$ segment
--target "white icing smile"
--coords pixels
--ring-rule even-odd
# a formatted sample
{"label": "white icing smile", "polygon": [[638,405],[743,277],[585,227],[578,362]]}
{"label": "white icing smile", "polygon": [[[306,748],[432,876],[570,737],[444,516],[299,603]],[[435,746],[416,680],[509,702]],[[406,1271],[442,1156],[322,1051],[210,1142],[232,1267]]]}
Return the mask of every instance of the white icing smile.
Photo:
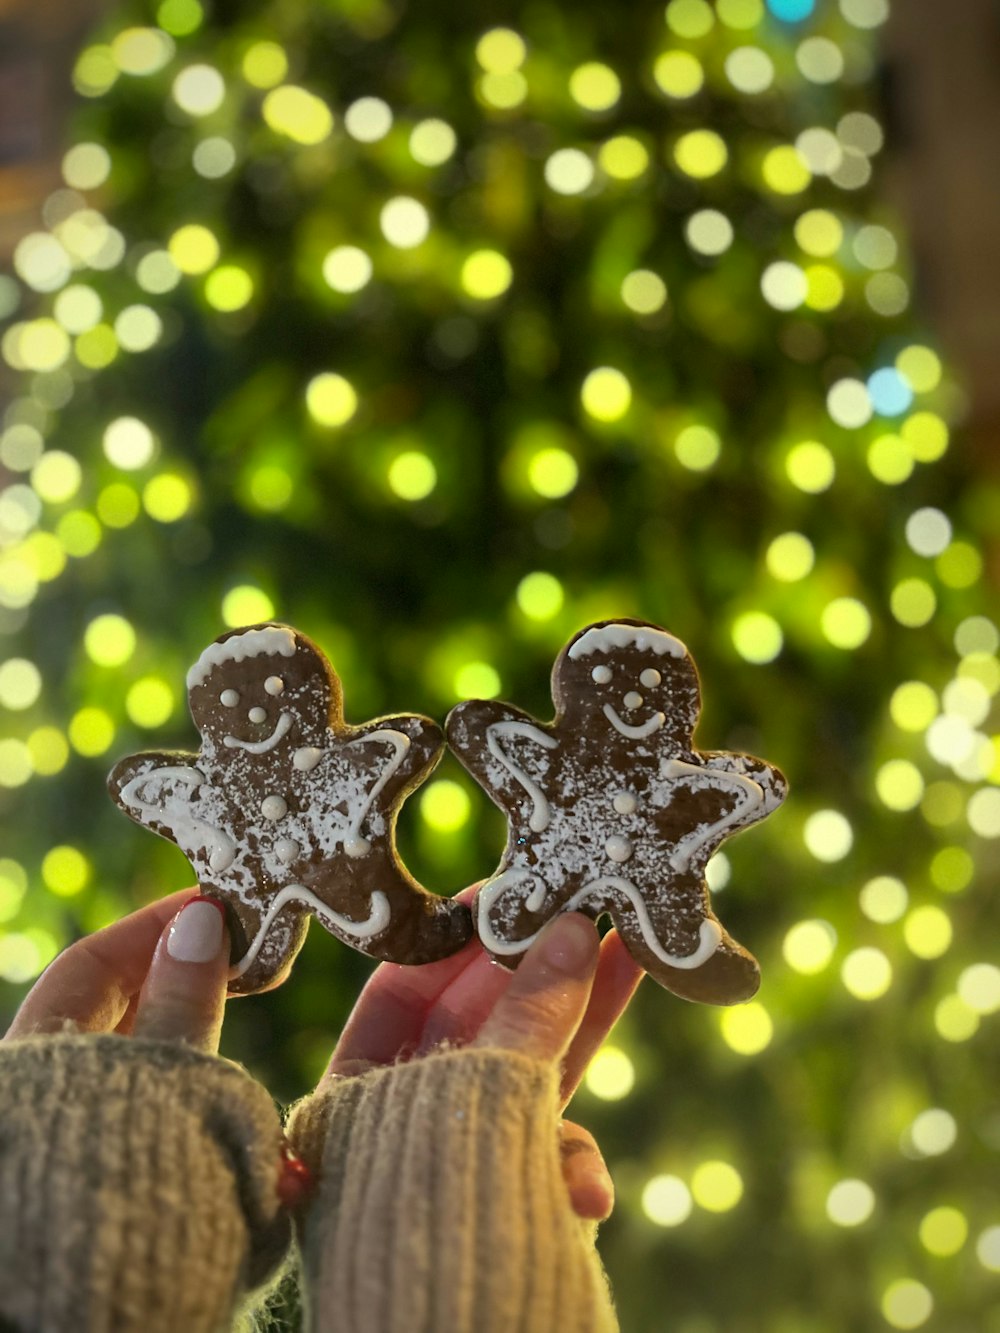
{"label": "white icing smile", "polygon": [[238,748],[253,754],[261,754],[269,751],[279,744],[292,726],[294,719],[291,713],[283,712],[279,716],[276,726],[270,736],[263,740],[255,742],[243,740],[231,735],[226,735],[223,742],[227,748]]}
{"label": "white icing smile", "polygon": [[603,710],[606,716],[619,733],[630,739],[643,739],[653,734],[665,724],[665,716],[662,712],[658,712],[651,716],[644,724],[633,726],[625,723],[610,704],[603,704]]}

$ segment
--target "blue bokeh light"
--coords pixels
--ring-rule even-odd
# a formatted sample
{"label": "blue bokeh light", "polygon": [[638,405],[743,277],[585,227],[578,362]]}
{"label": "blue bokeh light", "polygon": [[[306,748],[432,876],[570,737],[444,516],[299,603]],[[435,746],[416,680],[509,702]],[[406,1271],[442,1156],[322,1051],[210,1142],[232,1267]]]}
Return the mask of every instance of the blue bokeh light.
{"label": "blue bokeh light", "polygon": [[816,0],[766,0],[767,8],[776,18],[788,22],[800,21],[806,18],[814,11]]}
{"label": "blue bokeh light", "polygon": [[914,400],[914,394],[910,385],[895,368],[885,367],[874,372],[867,381],[868,392],[875,411],[878,415],[886,417],[897,416],[908,410]]}

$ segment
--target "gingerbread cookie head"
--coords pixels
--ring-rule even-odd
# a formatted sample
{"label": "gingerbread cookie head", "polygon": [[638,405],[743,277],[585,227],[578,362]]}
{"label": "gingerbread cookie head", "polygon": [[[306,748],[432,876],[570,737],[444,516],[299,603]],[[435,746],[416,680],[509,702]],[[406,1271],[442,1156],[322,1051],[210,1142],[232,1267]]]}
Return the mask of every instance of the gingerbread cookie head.
{"label": "gingerbread cookie head", "polygon": [[787,785],[776,768],[751,756],[695,749],[693,733],[700,709],[700,686],[692,659],[681,642],[660,627],[631,619],[589,625],[574,637],[558,657],[553,670],[554,721],[541,723],[504,702],[471,700],[454,708],[447,722],[448,739],[457,756],[508,817],[508,841],[497,872],[480,888],[474,906],[477,930],[487,949],[501,962],[514,966],[545,923],[559,912],[577,910],[596,918],[608,914],[634,957],[666,988],[687,999],[725,1005],[749,999],[760,984],[756,960],[729,936],[711,909],[704,873],[709,858],[723,839],[769,814],[783,800]]}
{"label": "gingerbread cookie head", "polygon": [[231,992],[263,990],[283,978],[303,941],[310,913],[343,941],[371,956],[401,963],[422,963],[451,954],[472,935],[468,908],[431,894],[419,886],[398,859],[394,838],[396,814],[404,798],[433,770],[443,748],[440,730],[428,717],[401,714],[354,727],[344,721],[340,681],[316,645],[288,626],[267,622],[223,635],[203,652],[188,674],[189,703],[202,743],[197,754],[155,753],[131,756],[117,764],[109,779],[110,794],[130,817],[179,845],[193,865],[202,891],[226,905],[232,943]]}
{"label": "gingerbread cookie head", "polygon": [[694,663],[684,644],[665,631],[642,621],[623,620],[598,622],[577,633],[557,659],[552,674],[553,703],[565,724],[599,738],[607,729],[606,743],[620,747],[621,739],[636,741],[656,736],[659,746],[673,746],[679,754],[690,752],[701,705],[700,683]]}

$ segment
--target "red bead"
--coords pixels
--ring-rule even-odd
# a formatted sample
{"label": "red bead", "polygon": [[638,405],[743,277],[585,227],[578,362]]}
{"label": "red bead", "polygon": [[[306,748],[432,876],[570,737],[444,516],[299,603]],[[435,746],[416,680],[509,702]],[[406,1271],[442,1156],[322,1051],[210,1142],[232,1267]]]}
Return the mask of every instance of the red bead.
{"label": "red bead", "polygon": [[282,1162],[277,1185],[277,1193],[280,1202],[285,1209],[292,1212],[297,1211],[303,1204],[313,1189],[313,1181],[312,1174],[306,1164],[292,1152],[286,1143],[282,1148]]}

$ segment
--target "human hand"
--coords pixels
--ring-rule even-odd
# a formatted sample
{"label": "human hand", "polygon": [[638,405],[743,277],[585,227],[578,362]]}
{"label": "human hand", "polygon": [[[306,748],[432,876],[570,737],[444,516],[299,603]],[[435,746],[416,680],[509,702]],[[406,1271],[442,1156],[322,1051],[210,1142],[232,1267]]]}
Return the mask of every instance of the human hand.
{"label": "human hand", "polygon": [[[541,933],[514,973],[493,963],[476,940],[452,957],[416,969],[383,963],[370,977],[347,1023],[320,1084],[372,1068],[418,1058],[444,1046],[469,1046],[508,1049],[541,1060],[561,1064],[561,1103],[565,1107],[580,1082],[589,1061],[629,1001],[643,974],[613,930],[601,942],[591,920],[574,912],[557,917]],[[563,1173],[574,1209],[583,1219],[602,1220],[611,1213],[614,1186],[592,1135],[578,1125],[564,1120],[560,1126]]]}
{"label": "human hand", "polygon": [[198,895],[196,889],[185,889],[147,906],[69,947],[46,969],[23,1002],[6,1035],[6,1040],[66,1030],[100,1033],[114,1033],[182,1042],[208,1053],[217,1053],[227,985],[230,943],[221,905]]}

